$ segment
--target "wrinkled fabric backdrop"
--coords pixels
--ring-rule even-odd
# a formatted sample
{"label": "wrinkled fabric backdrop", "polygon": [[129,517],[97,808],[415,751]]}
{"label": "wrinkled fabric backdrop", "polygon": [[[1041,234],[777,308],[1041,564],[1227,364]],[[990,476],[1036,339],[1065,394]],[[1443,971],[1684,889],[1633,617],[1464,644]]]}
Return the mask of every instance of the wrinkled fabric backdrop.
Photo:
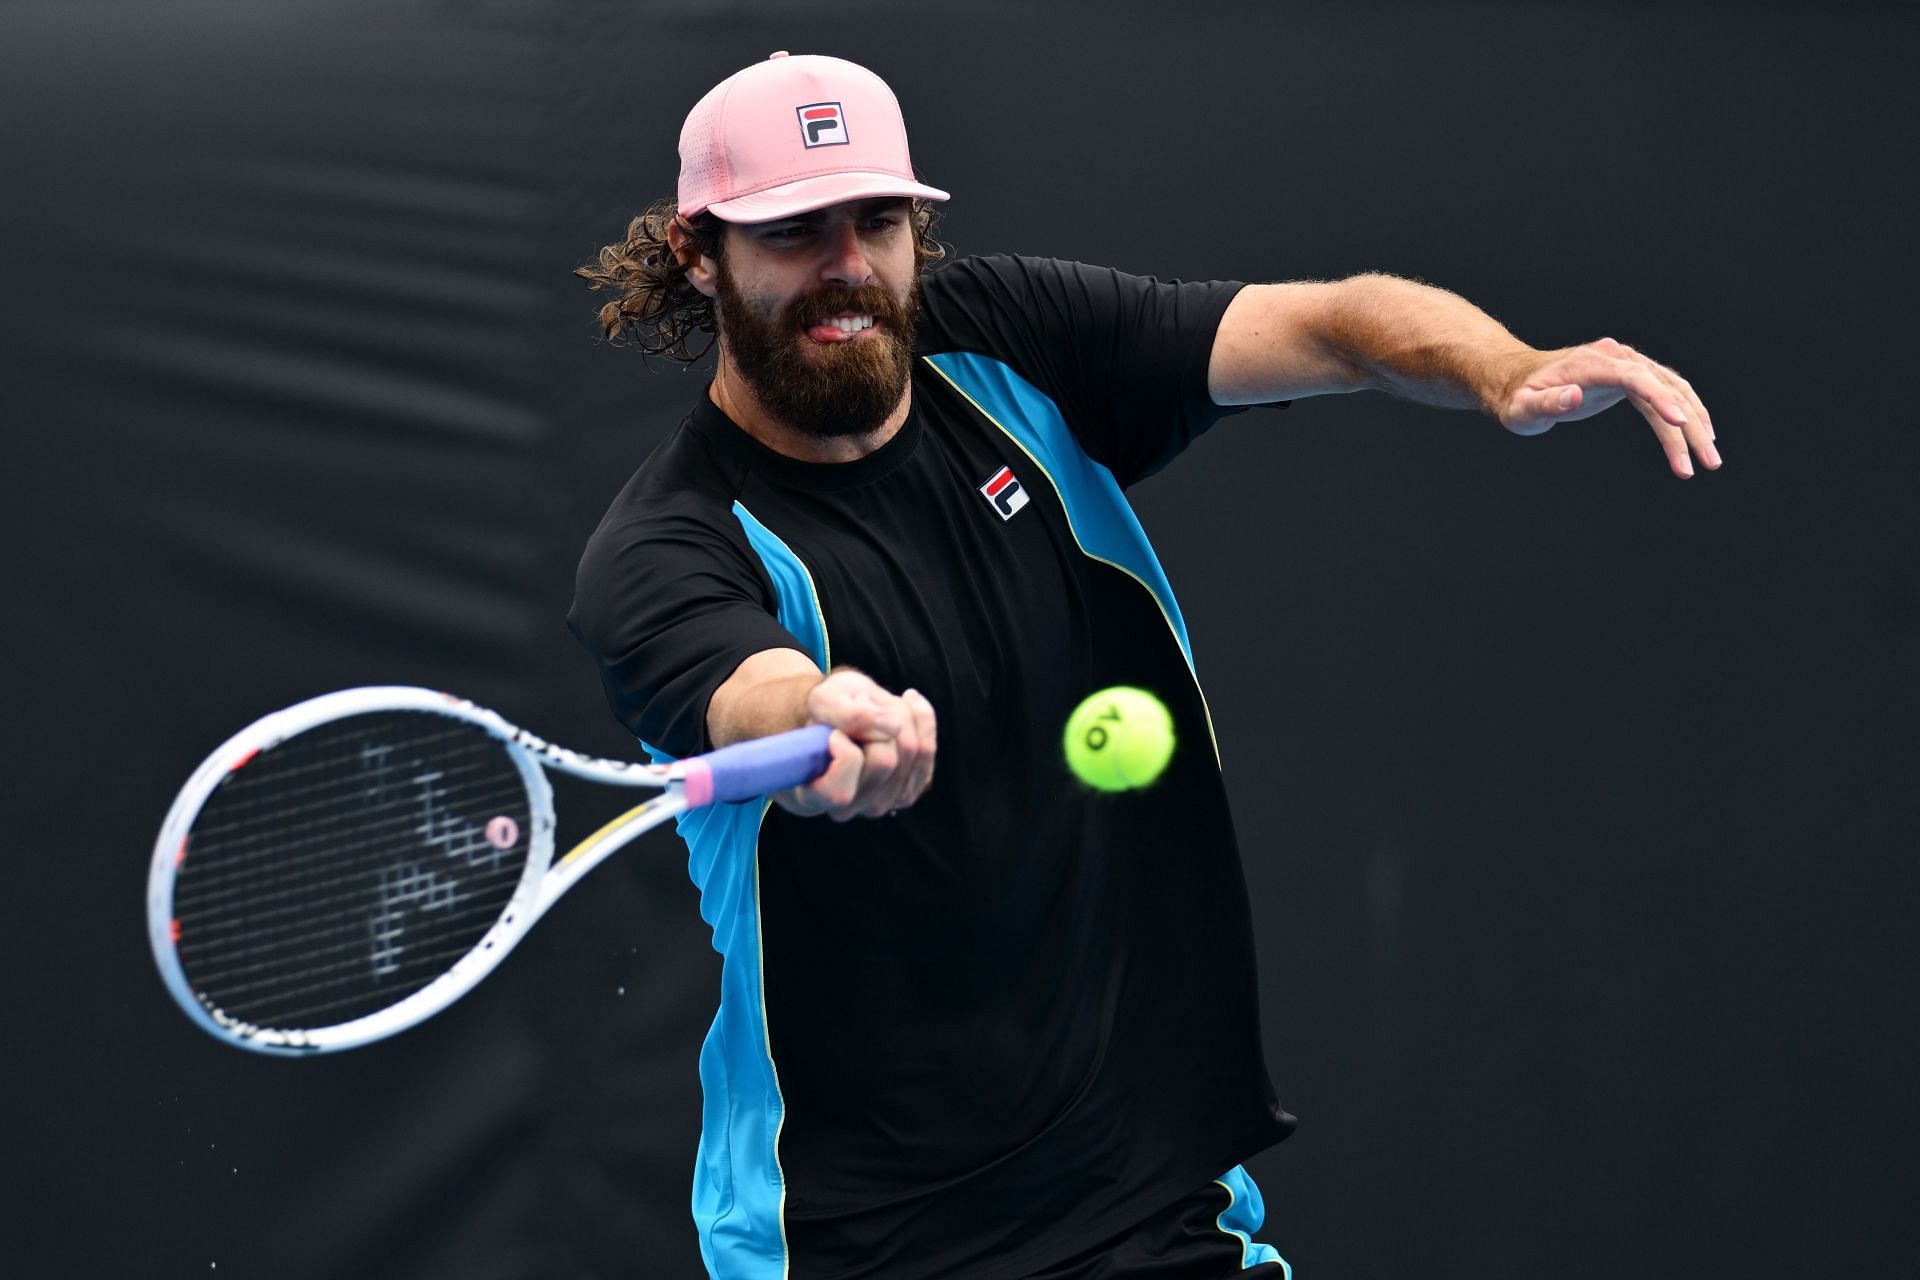
{"label": "wrinkled fabric backdrop", "polygon": [[[11,1],[0,13],[0,344],[7,446],[8,824],[15,872],[7,937],[6,1270],[10,1275],[688,1277],[699,1269],[686,1203],[698,1122],[696,1060],[718,975],[675,837],[660,832],[586,881],[477,994],[410,1036],[333,1059],[291,1062],[235,1054],[191,1028],[163,995],[143,935],[145,862],[171,795],[204,753],[257,714],[331,688],[392,681],[455,689],[560,742],[609,755],[633,751],[563,625],[577,551],[619,485],[706,381],[601,343],[575,268],[673,183],[678,123],[710,83],[777,48],[843,54],[881,71],[902,96],[921,173],[954,193],[945,234],[961,251],[1050,253],[1167,277],[1326,278],[1377,268],[1455,288],[1543,347],[1614,335],[1681,368],[1713,409],[1728,467],[1682,484],[1627,409],[1523,441],[1485,420],[1358,395],[1233,418],[1135,495],[1186,609],[1216,717],[1258,919],[1268,1054],[1298,1137],[1251,1163],[1270,1204],[1268,1237],[1309,1277],[1887,1274],[1910,1265],[1913,845],[1910,724],[1917,622],[1910,393],[1915,19],[1906,7],[1820,4],[1071,4],[594,0]],[[584,833],[623,799],[563,787],[562,820]]]}

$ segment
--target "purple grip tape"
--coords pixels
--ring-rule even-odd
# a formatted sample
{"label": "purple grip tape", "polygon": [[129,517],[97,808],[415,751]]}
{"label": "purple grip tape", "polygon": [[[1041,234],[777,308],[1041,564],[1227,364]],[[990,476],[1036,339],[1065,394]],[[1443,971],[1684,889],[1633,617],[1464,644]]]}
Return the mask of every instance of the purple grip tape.
{"label": "purple grip tape", "polygon": [[828,725],[814,726],[739,743],[685,761],[684,794],[689,807],[746,800],[808,783],[825,771],[831,758],[827,743],[832,731]]}

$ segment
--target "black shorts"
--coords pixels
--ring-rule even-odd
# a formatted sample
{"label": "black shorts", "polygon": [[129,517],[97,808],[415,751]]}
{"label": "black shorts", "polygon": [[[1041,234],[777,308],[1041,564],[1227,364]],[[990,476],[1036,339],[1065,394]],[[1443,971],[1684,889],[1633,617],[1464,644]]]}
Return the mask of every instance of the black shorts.
{"label": "black shorts", "polygon": [[1263,1225],[1264,1209],[1258,1190],[1242,1169],[1237,1168],[1222,1179],[1213,1181],[1097,1246],[1030,1274],[1025,1280],[1228,1280],[1246,1275],[1263,1280],[1290,1280],[1290,1266],[1271,1248],[1250,1238]]}

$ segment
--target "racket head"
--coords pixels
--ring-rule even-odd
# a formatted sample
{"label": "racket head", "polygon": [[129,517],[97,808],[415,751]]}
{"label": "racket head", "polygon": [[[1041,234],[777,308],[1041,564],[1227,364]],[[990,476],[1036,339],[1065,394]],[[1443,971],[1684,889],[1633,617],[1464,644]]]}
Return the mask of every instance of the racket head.
{"label": "racket head", "polygon": [[264,717],[232,737],[195,769],[161,826],[148,875],[148,925],[156,962],[169,993],[195,1023],[222,1041],[263,1054],[301,1056],[367,1044],[416,1024],[460,997],[494,968],[544,909],[541,886],[553,857],[555,821],[551,787],[537,760],[517,740],[527,736],[495,713],[448,694],[400,685],[330,693]]}

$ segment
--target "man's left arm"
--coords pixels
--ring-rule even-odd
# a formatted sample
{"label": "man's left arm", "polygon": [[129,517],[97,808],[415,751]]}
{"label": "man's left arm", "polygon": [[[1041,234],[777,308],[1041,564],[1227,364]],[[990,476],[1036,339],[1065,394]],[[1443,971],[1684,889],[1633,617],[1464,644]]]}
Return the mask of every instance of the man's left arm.
{"label": "man's left arm", "polygon": [[1591,417],[1624,399],[1631,402],[1652,428],[1676,476],[1692,476],[1691,450],[1709,470],[1721,466],[1711,419],[1691,385],[1675,371],[1610,338],[1558,350],[1538,350],[1520,341],[1490,316],[1453,293],[1395,277],[1370,274],[1339,281],[1248,285],[1234,299],[1221,319],[1210,358],[1207,387],[1215,404],[1252,404],[1372,389],[1438,407],[1481,409],[1517,435],[1539,435],[1558,423]]}

